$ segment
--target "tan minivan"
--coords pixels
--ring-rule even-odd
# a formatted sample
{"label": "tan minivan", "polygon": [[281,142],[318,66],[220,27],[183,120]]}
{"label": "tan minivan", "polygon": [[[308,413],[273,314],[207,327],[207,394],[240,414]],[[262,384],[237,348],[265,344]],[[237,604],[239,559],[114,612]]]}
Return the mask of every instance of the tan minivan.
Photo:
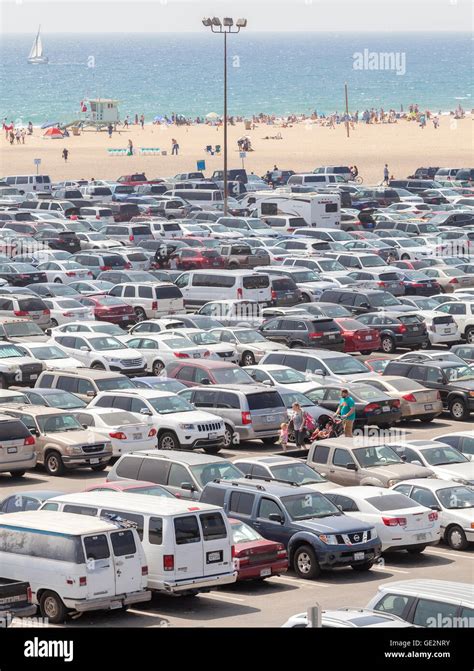
{"label": "tan minivan", "polygon": [[344,486],[370,485],[381,487],[391,487],[400,482],[408,479],[433,477],[431,469],[404,462],[391,446],[381,443],[377,443],[366,437],[356,438],[339,437],[326,440],[317,441],[310,447],[306,462],[324,477],[331,481]]}
{"label": "tan minivan", "polygon": [[88,402],[97,395],[100,391],[123,390],[136,389],[135,384],[126,376],[116,372],[94,369],[83,368],[75,370],[52,370],[44,371],[39,377],[35,386],[38,388],[44,388],[59,389],[74,394],[86,402]]}
{"label": "tan minivan", "polygon": [[42,464],[49,475],[56,476],[62,475],[66,469],[89,467],[95,471],[104,470],[112,456],[112,443],[104,439],[102,435],[82,426],[72,412],[63,411],[55,408],[29,404],[5,404],[2,409],[9,420],[14,417],[20,420],[29,432],[30,443],[34,438],[37,461]]}
{"label": "tan minivan", "polygon": [[35,439],[24,424],[18,419],[14,418],[7,414],[2,413],[0,416],[0,473],[8,472],[14,477],[19,477],[23,476],[26,470],[35,468],[36,462]]}

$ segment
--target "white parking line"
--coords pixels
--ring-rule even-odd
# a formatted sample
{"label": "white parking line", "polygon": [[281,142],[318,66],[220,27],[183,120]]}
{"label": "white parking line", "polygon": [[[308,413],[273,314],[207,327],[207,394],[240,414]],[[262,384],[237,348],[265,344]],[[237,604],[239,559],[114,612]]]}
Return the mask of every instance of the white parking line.
{"label": "white parking line", "polygon": [[149,611],[133,609],[128,609],[127,613],[132,613],[144,616],[152,617],[153,618],[157,618],[161,620],[164,620],[163,616],[159,614],[150,612]]}
{"label": "white parking line", "polygon": [[439,555],[444,556],[452,557],[458,559],[466,559],[470,560],[474,559],[474,556],[468,554],[468,555],[464,554],[461,552],[458,553],[435,549],[434,548],[427,551],[427,554]]}
{"label": "white parking line", "polygon": [[411,572],[409,571],[396,568],[392,568],[391,566],[373,566],[372,570],[391,572],[404,574],[408,574]]}
{"label": "white parking line", "polygon": [[217,599],[223,601],[233,601],[238,603],[240,602],[244,602],[247,600],[246,599],[234,596],[220,595],[213,593],[212,594],[206,593],[207,594],[201,596],[208,598],[212,598]]}
{"label": "white parking line", "polygon": [[279,576],[278,581],[288,582],[294,584],[300,585],[306,587],[317,588],[321,587],[326,588],[331,586],[329,585],[323,584],[289,577],[285,577]]}

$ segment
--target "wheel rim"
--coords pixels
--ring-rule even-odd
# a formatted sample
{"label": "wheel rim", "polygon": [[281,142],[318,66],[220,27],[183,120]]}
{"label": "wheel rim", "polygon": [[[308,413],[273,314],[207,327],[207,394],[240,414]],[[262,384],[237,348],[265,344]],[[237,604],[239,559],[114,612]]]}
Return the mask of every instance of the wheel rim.
{"label": "wheel rim", "polygon": [[384,352],[390,352],[392,348],[392,344],[391,340],[387,339],[383,339],[382,342],[382,348]]}
{"label": "wheel rim", "polygon": [[155,362],[153,366],[153,372],[155,375],[159,375],[162,371],[164,368],[164,364],[163,366],[162,362]]}
{"label": "wheel rim", "polygon": [[135,311],[138,321],[143,321],[146,319],[146,315],[142,308],[137,308]]}
{"label": "wheel rim", "polygon": [[54,619],[58,617],[59,613],[59,609],[57,601],[54,597],[48,596],[44,601],[43,608],[46,616],[50,619]]}
{"label": "wheel rim", "polygon": [[253,365],[254,361],[253,357],[251,354],[247,354],[244,358],[244,365],[248,366],[249,365]]}
{"label": "wheel rim", "polygon": [[224,446],[228,448],[229,447],[232,445],[232,432],[230,429],[226,428],[224,434]]}
{"label": "wheel rim", "polygon": [[47,461],[48,465],[48,469],[52,472],[57,472],[59,468],[59,464],[58,459],[55,455],[50,455],[52,456],[49,456]]}
{"label": "wheel rim", "polygon": [[172,436],[166,436],[162,439],[161,443],[162,449],[174,449],[175,447],[175,442]]}
{"label": "wheel rim", "polygon": [[304,574],[308,574],[311,570],[312,565],[311,562],[311,558],[307,552],[303,552],[298,555],[297,562],[297,566],[300,573]]}
{"label": "wheel rim", "polygon": [[464,407],[462,403],[460,402],[456,402],[452,404],[451,409],[453,416],[458,419],[462,417],[464,413]]}
{"label": "wheel rim", "polygon": [[456,548],[461,546],[463,542],[463,538],[461,533],[458,529],[454,529],[450,534],[450,542],[452,546]]}
{"label": "wheel rim", "polygon": [[466,334],[466,341],[471,344],[473,344],[474,342],[474,330],[469,330]]}

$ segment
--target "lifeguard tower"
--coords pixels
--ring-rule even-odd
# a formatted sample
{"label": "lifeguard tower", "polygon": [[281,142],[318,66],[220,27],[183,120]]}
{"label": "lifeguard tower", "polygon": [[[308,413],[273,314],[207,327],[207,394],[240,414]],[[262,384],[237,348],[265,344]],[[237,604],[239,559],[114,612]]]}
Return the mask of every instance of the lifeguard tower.
{"label": "lifeguard tower", "polygon": [[99,131],[108,127],[111,122],[114,125],[120,122],[118,105],[120,100],[105,98],[96,98],[81,101],[81,118],[73,121],[64,127],[72,127],[73,133],[77,134],[80,129],[85,130],[88,126]]}

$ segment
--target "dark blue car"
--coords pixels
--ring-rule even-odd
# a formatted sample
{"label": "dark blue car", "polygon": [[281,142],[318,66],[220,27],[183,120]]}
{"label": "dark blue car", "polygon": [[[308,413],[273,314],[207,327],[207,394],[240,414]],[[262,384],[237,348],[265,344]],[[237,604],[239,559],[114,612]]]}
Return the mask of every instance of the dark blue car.
{"label": "dark blue car", "polygon": [[345,515],[324,495],[310,488],[290,483],[245,478],[237,480],[215,480],[204,487],[200,498],[201,502],[222,506],[229,517],[238,519],[248,524],[260,533],[264,538],[285,544],[288,552],[289,563],[300,578],[312,579],[318,576],[321,570],[349,566],[358,571],[370,570],[381,551],[381,543],[373,526]]}

